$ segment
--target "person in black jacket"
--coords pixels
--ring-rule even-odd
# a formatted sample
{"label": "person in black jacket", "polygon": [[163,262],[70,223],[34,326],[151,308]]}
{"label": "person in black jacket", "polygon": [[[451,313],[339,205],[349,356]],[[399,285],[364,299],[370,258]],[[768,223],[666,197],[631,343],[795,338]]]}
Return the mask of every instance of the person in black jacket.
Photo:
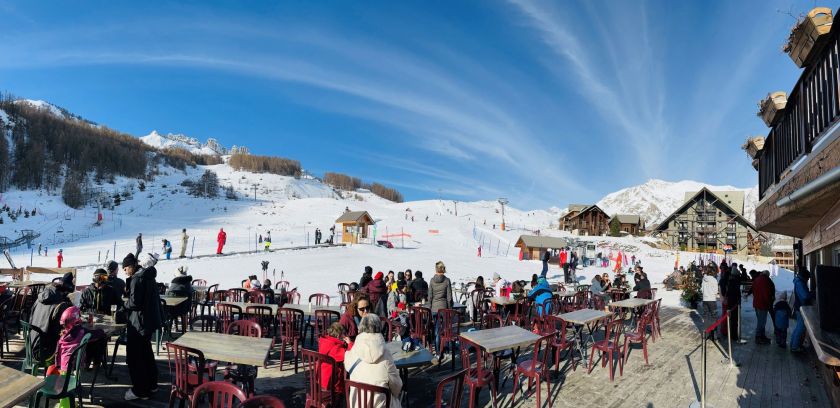
{"label": "person in black jacket", "polygon": [[725,297],[726,301],[726,307],[730,312],[728,334],[731,338],[737,340],[740,333],[737,332],[738,324],[738,308],[741,303],[741,280],[737,265],[733,263],[730,268],[729,279],[728,277]]}
{"label": "person in black jacket", "polygon": [[126,360],[129,370],[132,386],[125,394],[125,399],[129,401],[139,399],[148,399],[157,388],[158,373],[152,348],[152,335],[161,325],[160,299],[156,279],[157,272],[154,267],[159,257],[155,254],[143,254],[139,261],[132,254],[128,254],[123,261],[123,268],[128,276],[128,300],[125,305],[128,315],[126,355]]}
{"label": "person in black jacket", "polygon": [[192,276],[187,274],[187,266],[180,266],[178,269],[178,275],[171,282],[166,294],[167,296],[182,297],[186,297],[187,300],[169,309],[171,316],[184,316],[191,310],[193,293],[192,282]]}
{"label": "person in black jacket", "polygon": [[73,273],[68,272],[62,277],[62,281],[45,287],[40,293],[31,313],[29,322],[33,329],[29,333],[34,359],[38,361],[43,361],[54,354],[61,332],[60,318],[63,312],[73,304],[67,296],[75,289]]}
{"label": "person in black jacket", "polygon": [[422,271],[416,271],[414,274],[414,279],[409,283],[410,293],[411,298],[409,298],[409,302],[419,302],[425,293],[428,297],[428,284],[423,278]]}
{"label": "person in black jacket", "polygon": [[81,295],[80,302],[80,307],[83,312],[91,312],[108,315],[111,314],[111,306],[114,305],[121,307],[123,302],[120,295],[118,295],[114,288],[108,284],[108,273],[103,269],[98,269],[94,272],[92,284],[87,287]]}
{"label": "person in black jacket", "polygon": [[373,280],[373,270],[371,266],[366,266],[363,274],[361,278],[358,283],[359,284],[359,288],[365,288],[370,281]]}
{"label": "person in black jacket", "polygon": [[117,276],[118,272],[118,263],[114,261],[110,261],[107,266],[108,278],[108,283],[114,290],[120,298],[125,294],[126,285],[125,281],[121,279]]}

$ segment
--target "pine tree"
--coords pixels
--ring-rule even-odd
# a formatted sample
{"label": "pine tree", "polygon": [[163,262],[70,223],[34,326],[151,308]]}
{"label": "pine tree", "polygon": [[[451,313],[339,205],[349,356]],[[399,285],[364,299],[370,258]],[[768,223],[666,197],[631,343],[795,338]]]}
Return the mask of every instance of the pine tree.
{"label": "pine tree", "polygon": [[614,237],[616,237],[620,236],[620,223],[617,217],[613,217],[613,218],[610,223],[610,235]]}

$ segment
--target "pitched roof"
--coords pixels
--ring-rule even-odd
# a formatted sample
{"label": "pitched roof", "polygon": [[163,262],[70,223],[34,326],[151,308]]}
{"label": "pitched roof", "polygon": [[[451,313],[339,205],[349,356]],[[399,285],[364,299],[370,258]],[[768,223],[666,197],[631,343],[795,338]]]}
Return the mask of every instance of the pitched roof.
{"label": "pitched roof", "polygon": [[580,216],[588,211],[596,209],[605,214],[609,218],[605,211],[596,205],[590,205],[585,208],[584,208],[577,214],[570,218],[574,218]]}
{"label": "pitched roof", "polygon": [[521,235],[517,241],[515,247],[521,247],[523,243],[525,246],[535,248],[559,248],[568,246],[568,242],[566,239],[562,238],[546,236]]}
{"label": "pitched roof", "polygon": [[570,213],[576,211],[580,211],[591,206],[591,204],[569,204],[568,208],[568,212]]}
{"label": "pitched roof", "polygon": [[617,218],[619,223],[626,224],[640,224],[641,218],[639,215],[623,214],[617,214],[612,218]]}
{"label": "pitched roof", "polygon": [[335,223],[340,223],[357,222],[361,220],[362,218],[367,217],[370,223],[374,223],[372,218],[367,211],[352,211],[350,212],[346,212],[336,219]]}
{"label": "pitched roof", "polygon": [[[744,203],[744,191],[732,190],[727,190],[725,191],[711,191],[718,199],[725,202],[739,214],[743,215]],[[684,202],[688,201],[694,198],[697,192],[686,192],[684,198]]]}
{"label": "pitched roof", "polygon": [[670,215],[661,222],[653,231],[659,231],[666,230],[669,222],[679,214],[685,211],[693,202],[695,198],[703,193],[710,194],[719,200],[715,202],[720,205],[736,214],[736,220],[737,220],[745,224],[754,231],[758,229],[740,213],[729,205],[726,200],[720,199],[722,198],[705,187],[693,194],[678,208]]}

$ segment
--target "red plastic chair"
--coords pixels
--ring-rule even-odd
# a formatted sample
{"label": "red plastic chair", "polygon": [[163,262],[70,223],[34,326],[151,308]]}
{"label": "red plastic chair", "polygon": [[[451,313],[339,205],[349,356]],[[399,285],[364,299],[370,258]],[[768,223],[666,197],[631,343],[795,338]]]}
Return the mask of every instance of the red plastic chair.
{"label": "red plastic chair", "polygon": [[353,302],[353,298],[356,292],[348,289],[349,290],[339,292],[339,294],[341,298],[341,303],[343,304],[347,303],[348,304]]}
{"label": "red plastic chair", "polygon": [[251,397],[242,402],[237,408],[285,408],[284,402],[276,397],[268,395],[260,395]]}
{"label": "red plastic chair", "polygon": [[550,345],[554,337],[553,333],[542,337],[534,343],[532,355],[531,359],[517,364],[515,368],[513,386],[513,391],[511,397],[511,403],[515,402],[515,396],[519,388],[519,381],[522,376],[528,377],[529,391],[535,380],[537,385],[536,397],[537,407],[542,407],[541,402],[541,384],[544,379],[548,386],[548,395],[551,396],[551,384],[548,378],[548,369],[547,358],[550,353]]}
{"label": "red plastic chair", "polygon": [[247,306],[245,309],[245,315],[247,315],[249,320],[256,322],[260,327],[262,331],[262,337],[270,338],[274,339],[276,319],[272,308],[268,306],[254,305],[256,306]]}
{"label": "red plastic chair", "polygon": [[[466,371],[464,381],[470,387],[470,399],[469,408],[473,408],[478,396],[478,392],[482,387],[490,386],[493,406],[495,407],[497,402],[496,380],[494,371],[484,366],[486,360],[486,356],[483,349],[476,344],[462,337],[461,340],[461,361]],[[475,364],[471,363],[470,355],[475,353]]]}
{"label": "red plastic chair", "polygon": [[[224,371],[224,379],[236,383],[243,383],[247,392],[248,396],[254,395],[255,389],[254,381],[258,374],[258,369],[256,366],[244,365],[228,365]],[[262,337],[262,331],[258,323],[248,320],[239,320],[231,323],[226,334],[250,337]]]}
{"label": "red plastic chair", "polygon": [[[233,384],[225,381],[213,381],[204,383],[197,387],[193,393],[191,401],[199,401],[202,394],[208,394],[208,399],[209,407],[214,408],[227,408],[237,406],[233,400],[237,400],[241,403],[248,399],[244,392]],[[195,405],[191,404],[191,406],[199,406]]]}
{"label": "red plastic chair", "polygon": [[[555,370],[559,370],[560,354],[563,350],[568,350],[566,356],[567,360],[571,356],[575,349],[577,339],[568,337],[568,322],[555,315],[549,315],[546,319],[546,326],[548,329],[542,334],[548,334],[547,332],[552,329],[555,333],[555,336],[552,341],[551,345],[555,352],[554,358],[555,362]],[[576,359],[572,359],[572,366],[574,372],[578,363]],[[559,323],[559,331],[557,328]]]}
{"label": "red plastic chair", "polygon": [[285,281],[281,280],[281,281],[276,282],[275,286],[275,290],[284,290],[288,291],[290,283],[288,282],[290,281]]}
{"label": "red plastic chair", "polygon": [[244,302],[248,293],[248,290],[243,288],[232,288],[227,291],[228,293],[227,300],[231,302]]}
{"label": "red plastic chair", "polygon": [[424,347],[428,348],[428,339],[434,330],[433,321],[431,311],[429,308],[416,306],[409,309],[410,333],[410,338],[420,340]]}
{"label": "red plastic chair", "polygon": [[617,318],[613,318],[608,321],[604,327],[604,339],[593,343],[590,355],[589,368],[588,374],[592,372],[593,367],[593,360],[596,351],[600,351],[602,366],[603,368],[609,360],[610,380],[614,381],[614,358],[617,353],[620,373],[623,377],[623,367],[624,357],[620,339],[623,333],[623,321]]}
{"label": "red plastic chair", "polygon": [[645,365],[649,365],[648,358],[646,328],[650,320],[652,320],[652,308],[647,308],[642,314],[639,319],[635,330],[624,334],[624,348],[623,352],[625,363],[629,357],[628,352],[628,346],[635,344],[641,344],[645,361]]}
{"label": "red plastic chair", "polygon": [[528,316],[530,308],[531,303],[526,297],[517,301],[514,305],[514,311],[508,314],[507,321],[508,325],[515,325],[521,327],[525,329],[530,329],[530,322]]}
{"label": "red plastic chair", "polygon": [[350,284],[346,283],[338,283],[337,285],[339,293],[344,292],[350,291],[352,289],[351,288]]}
{"label": "red plastic chair", "polygon": [[652,299],[652,293],[650,289],[642,289],[637,292],[636,298],[648,299]]}
{"label": "red plastic chair", "polygon": [[443,358],[443,353],[444,345],[448,344],[450,348],[451,360],[451,371],[455,369],[456,344],[460,338],[460,326],[461,320],[459,312],[453,309],[439,309],[437,317],[440,321],[439,326],[440,347],[437,351],[440,360]]}
{"label": "red plastic chair", "polygon": [[285,359],[286,345],[290,346],[294,354],[295,368],[295,373],[297,373],[300,353],[301,329],[303,323],[304,315],[302,311],[296,309],[282,308],[278,308],[278,318],[280,330],[280,338],[281,342],[280,355],[280,369],[282,370]]}
{"label": "red plastic chair", "polygon": [[590,304],[592,309],[601,311],[605,310],[606,305],[604,297],[600,295],[596,295],[591,297]]}
{"label": "red plastic chair", "polygon": [[[464,369],[442,380],[437,387],[435,403],[435,408],[460,408],[463,392],[465,377],[467,370]],[[451,389],[450,394],[444,405],[443,394],[448,385]]]}
{"label": "red plastic chair", "polygon": [[300,304],[301,299],[301,295],[296,289],[291,291],[287,292],[287,295],[288,303],[293,304]]}
{"label": "red plastic chair", "polygon": [[345,383],[346,408],[363,408],[390,407],[390,402],[391,394],[388,388],[363,383],[359,383],[348,380]]}
{"label": "red plastic chair", "polygon": [[217,330],[222,333],[226,333],[230,325],[234,320],[234,315],[242,315],[242,309],[238,306],[225,303],[216,303],[217,317],[217,325],[219,326]]}
{"label": "red plastic chair", "polygon": [[307,302],[316,306],[329,306],[330,302],[330,298],[328,295],[321,293],[311,294]]}
{"label": "red plastic chair", "polygon": [[207,281],[204,279],[195,279],[191,282],[191,286],[207,287]]}
{"label": "red plastic chair", "polygon": [[388,326],[388,331],[386,339],[386,342],[397,341],[396,337],[400,336],[404,328],[402,324],[398,321],[390,319],[385,319]]}
{"label": "red plastic chair", "polygon": [[340,321],[341,315],[340,313],[333,310],[319,310],[315,309],[314,321],[311,322],[314,332],[313,342],[325,334],[330,325],[334,322]]}
{"label": "red plastic chair", "polygon": [[176,398],[182,401],[186,399],[190,401],[190,406],[194,406],[194,394],[196,387],[199,387],[204,381],[204,373],[206,372],[205,359],[202,351],[168,342],[166,346],[167,353],[170,361],[170,365],[174,366],[171,392],[170,393],[169,406],[172,406]]}
{"label": "red plastic chair", "polygon": [[[307,390],[304,408],[323,408],[336,406],[338,402],[336,390],[336,384],[343,375],[343,372],[339,373],[340,369],[333,358],[327,355],[304,349],[302,355],[304,373],[304,377],[307,382]],[[326,384],[322,384],[322,372],[326,369],[331,369],[330,381]]]}
{"label": "red plastic chair", "polygon": [[246,298],[246,302],[250,303],[259,304],[266,304],[266,297],[264,293],[260,291],[250,291],[249,293],[248,291]]}
{"label": "red plastic chair", "polygon": [[662,337],[660,321],[660,312],[662,300],[661,298],[656,300],[656,302],[652,303],[653,312],[652,313],[652,317],[651,322],[652,321],[654,327],[652,328],[656,330],[656,337]]}

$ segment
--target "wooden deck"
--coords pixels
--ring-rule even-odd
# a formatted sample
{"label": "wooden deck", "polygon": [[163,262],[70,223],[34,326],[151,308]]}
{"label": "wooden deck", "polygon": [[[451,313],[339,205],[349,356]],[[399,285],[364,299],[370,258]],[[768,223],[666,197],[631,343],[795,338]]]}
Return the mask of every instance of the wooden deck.
{"label": "wooden deck", "polygon": [[[602,368],[596,356],[596,366],[590,375],[580,364],[574,372],[561,361],[562,372],[552,381],[551,397],[547,403],[545,384],[542,389],[544,406],[608,407],[686,407],[699,396],[701,358],[699,329],[703,324],[696,312],[678,308],[663,307],[661,316],[663,337],[649,344],[651,366],[645,366],[640,347],[635,348],[630,354],[623,376],[616,375],[615,381],[610,383],[607,368]],[[746,344],[733,346],[737,367],[732,368],[722,360],[725,342],[719,350],[711,341],[708,346],[708,403],[715,408],[740,407],[780,408],[785,407],[831,407],[824,386],[824,379],[812,351],[797,356],[774,345],[755,345],[751,340],[755,319],[751,309],[743,313],[743,336],[751,341]],[[99,378],[93,401],[85,400],[85,405],[95,407],[136,406],[165,407],[168,401],[169,381],[165,349],[158,358],[160,389],[153,400],[130,404],[122,400],[128,378],[124,354],[125,347],[120,347],[115,373],[117,382]],[[260,368],[256,386],[257,392],[277,395],[285,401],[287,407],[302,407],[305,397],[303,371],[297,374],[286,364],[283,371],[279,370],[277,350],[270,352],[269,369]],[[410,404],[413,408],[433,406],[432,391],[440,380],[451,373],[448,354],[439,365],[410,371]],[[509,407],[513,381],[509,379],[501,386],[499,406]],[[10,345],[17,354],[3,363],[14,368],[19,367],[21,340],[13,337]],[[531,393],[524,399],[520,391],[513,406],[530,407],[535,406],[535,396]],[[479,406],[490,407],[489,391],[485,389],[480,393]],[[523,354],[520,359],[530,358],[530,354]],[[768,321],[768,336],[772,326]],[[111,342],[108,353],[114,350]]]}

